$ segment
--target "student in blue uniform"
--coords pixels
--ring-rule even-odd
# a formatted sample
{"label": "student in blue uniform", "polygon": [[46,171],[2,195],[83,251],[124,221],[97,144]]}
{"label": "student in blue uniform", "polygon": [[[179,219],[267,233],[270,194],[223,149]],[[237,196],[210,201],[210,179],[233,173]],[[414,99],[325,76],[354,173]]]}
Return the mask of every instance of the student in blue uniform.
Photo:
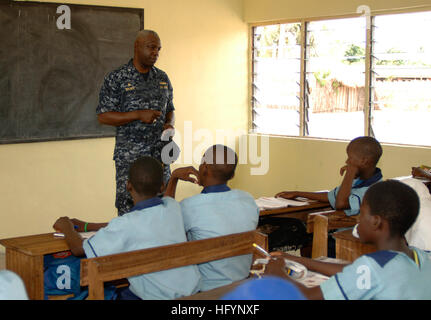
{"label": "student in blue uniform", "polygon": [[[332,277],[317,287],[309,288],[295,282],[304,295],[310,299],[359,299],[363,300],[376,299],[431,299],[431,252],[408,246],[405,240],[404,235],[417,218],[419,210],[419,199],[415,191],[410,187],[396,180],[390,180],[377,183],[368,189],[362,203],[358,231],[361,242],[372,244],[377,247],[377,251],[360,257],[349,265],[320,262],[311,259],[283,254],[281,256],[301,263],[312,270]],[[283,272],[283,259],[277,258],[268,262],[265,274],[280,276],[294,282]]]}
{"label": "student in blue uniform", "polygon": [[[347,156],[346,165],[340,169],[340,174],[344,176],[341,185],[328,192],[318,192],[286,191],[276,194],[276,197],[280,197],[288,199],[293,199],[297,197],[304,197],[310,199],[329,203],[334,210],[343,210],[347,216],[351,216],[359,214],[360,205],[363,197],[368,188],[373,184],[382,180],[382,174],[380,169],[376,166],[382,154],[382,148],[379,142],[375,138],[364,136],[353,139],[348,145],[346,149]],[[287,221],[287,226],[283,225],[276,231],[268,235],[269,239],[269,247],[270,251],[288,247],[288,250],[295,250],[301,248],[309,248],[312,240],[312,234],[306,234],[306,229],[302,222],[298,221]],[[329,236],[328,256],[334,256],[334,240]],[[270,217],[261,222],[260,228],[266,224],[271,224],[278,223],[280,219],[276,220]],[[296,222],[293,229],[297,231],[293,235],[288,225],[294,222]],[[294,239],[302,239],[299,245],[292,246]],[[306,255],[305,249],[300,252]]]}
{"label": "student in blue uniform", "polygon": [[346,149],[347,156],[346,165],[340,169],[340,174],[344,176],[341,185],[328,192],[310,192],[286,191],[276,194],[276,197],[280,197],[288,199],[292,199],[296,197],[303,197],[324,202],[329,202],[332,208],[336,210],[343,210],[349,216],[359,214],[360,207],[362,198],[367,190],[372,184],[382,180],[382,174],[380,169],[376,166],[382,154],[382,148],[380,144],[376,139],[366,136],[353,139],[348,145]]}
{"label": "student in blue uniform", "polygon": [[[188,240],[197,240],[255,230],[258,222],[259,210],[252,196],[246,192],[229,188],[226,183],[233,178],[238,159],[236,153],[231,149],[223,145],[214,145],[205,152],[198,170],[192,167],[179,168],[173,171],[165,195],[175,197],[175,192],[178,180],[183,180],[198,183],[204,187],[201,193],[185,199],[180,203]],[[249,274],[252,261],[252,255],[245,255],[237,257],[227,258],[198,265],[202,278],[201,290],[205,291],[246,278]]]}
{"label": "student in blue uniform", "polygon": [[6,270],[0,270],[0,300],[28,300],[27,293],[24,284],[19,276],[13,272]]}
{"label": "student in blue uniform", "polygon": [[[54,225],[54,229],[59,230],[65,234],[65,238],[73,254],[77,256],[85,255],[89,258],[154,247],[173,244],[187,241],[182,217],[179,204],[173,199],[168,197],[160,198],[156,196],[163,188],[163,170],[161,164],[156,160],[150,157],[142,157],[135,161],[130,168],[127,188],[131,195],[135,205],[130,212],[122,216],[112,219],[106,227],[102,228],[91,238],[84,240],[74,228],[72,221],[66,217],[58,219]],[[119,299],[173,299],[193,294],[199,290],[200,276],[196,265],[187,266],[128,278],[130,285],[128,289],[119,292]]]}

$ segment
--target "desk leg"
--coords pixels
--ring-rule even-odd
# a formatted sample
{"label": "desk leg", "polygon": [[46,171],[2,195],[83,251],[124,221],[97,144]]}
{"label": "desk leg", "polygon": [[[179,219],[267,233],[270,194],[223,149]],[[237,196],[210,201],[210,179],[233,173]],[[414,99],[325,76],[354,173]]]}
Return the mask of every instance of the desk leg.
{"label": "desk leg", "polygon": [[14,272],[19,275],[22,279],[25,285],[29,299],[34,300],[44,300],[44,288],[43,265],[43,256],[32,256],[24,254],[14,249],[10,248],[6,248],[6,269]]}
{"label": "desk leg", "polygon": [[377,250],[373,245],[363,244],[357,241],[352,241],[341,239],[336,239],[336,258],[352,262],[362,255],[374,252]]}

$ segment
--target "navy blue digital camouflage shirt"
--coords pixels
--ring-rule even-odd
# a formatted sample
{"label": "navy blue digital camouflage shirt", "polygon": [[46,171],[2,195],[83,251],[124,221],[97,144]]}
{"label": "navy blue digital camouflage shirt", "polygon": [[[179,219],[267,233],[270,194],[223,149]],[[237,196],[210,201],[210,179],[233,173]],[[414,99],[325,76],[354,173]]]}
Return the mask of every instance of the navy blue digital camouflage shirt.
{"label": "navy blue digital camouflage shirt", "polygon": [[174,111],[173,98],[173,89],[167,74],[163,71],[153,66],[147,74],[140,73],[133,64],[133,58],[128,63],[109,73],[105,78],[99,96],[99,104],[96,110],[97,114],[108,112],[125,112],[148,109],[161,111],[161,116],[157,118],[156,122],[149,124],[144,123],[138,120],[116,127],[116,141],[113,160],[126,161],[137,156],[147,155],[151,156],[160,155],[160,151],[164,144],[160,139],[166,119],[166,116],[169,112]]}

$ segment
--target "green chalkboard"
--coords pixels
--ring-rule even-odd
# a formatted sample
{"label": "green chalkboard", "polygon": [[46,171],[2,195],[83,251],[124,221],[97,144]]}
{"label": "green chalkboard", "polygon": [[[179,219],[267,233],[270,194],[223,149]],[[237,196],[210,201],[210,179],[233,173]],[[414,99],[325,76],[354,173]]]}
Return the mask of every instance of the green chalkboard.
{"label": "green chalkboard", "polygon": [[66,11],[56,11],[63,4],[57,3],[16,2],[0,0],[0,144],[10,143],[102,137],[113,136],[116,128],[99,124],[95,112],[98,103],[99,91],[105,75],[109,72],[128,62],[133,56],[133,45],[137,32],[143,28],[143,9],[136,9],[75,5],[67,4],[70,14],[70,29],[65,28]]}

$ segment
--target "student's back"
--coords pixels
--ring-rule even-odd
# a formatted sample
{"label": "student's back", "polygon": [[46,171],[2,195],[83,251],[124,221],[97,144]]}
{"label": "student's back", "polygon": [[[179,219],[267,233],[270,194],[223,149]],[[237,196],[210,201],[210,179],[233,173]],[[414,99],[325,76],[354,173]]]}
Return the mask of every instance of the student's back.
{"label": "student's back", "polygon": [[[156,196],[163,188],[163,170],[159,161],[149,157],[141,157],[130,166],[127,188],[131,195],[134,202],[134,206],[131,211],[122,216],[113,219],[107,224],[93,224],[85,223],[84,231],[87,231],[87,225],[93,225],[97,234],[83,241],[72,224],[77,223],[82,225],[82,221],[74,219],[74,223],[67,217],[59,218],[54,225],[54,229],[59,230],[65,234],[65,239],[70,249],[75,256],[81,256],[85,255],[89,258],[114,254],[179,243],[187,241],[179,203],[168,197],[162,199]],[[119,289],[117,299],[124,300],[135,299],[173,299],[193,294],[199,291],[200,275],[196,265],[192,265],[140,275],[128,278],[131,287]]]}
{"label": "student's back", "polygon": [[[83,247],[88,258],[130,251],[173,244],[187,241],[184,231],[183,222],[179,204],[174,199],[167,197],[161,199],[156,197],[137,204],[132,212],[113,219],[105,228],[101,229],[92,237],[84,242]],[[129,278],[130,290],[141,299],[172,299],[193,294],[198,290],[200,277],[197,267],[193,265],[141,275]]]}
{"label": "student's back", "polygon": [[[246,192],[239,190],[218,191],[217,187],[227,189],[226,185],[222,186],[210,187],[204,189],[202,193],[183,200],[180,204],[188,240],[197,240],[237,233],[255,230],[259,219],[259,210],[252,196]],[[251,254],[214,261],[198,265],[200,271],[202,276],[202,283],[201,290],[204,291],[243,279],[248,276],[250,270],[252,259]]]}
{"label": "student's back", "polygon": [[[226,183],[233,178],[238,160],[236,152],[224,145],[214,145],[205,151],[198,171],[192,167],[178,168],[173,172],[165,194],[174,197],[178,180],[182,180],[197,183],[204,187],[201,193],[181,201],[181,209],[184,220],[184,225],[188,240],[198,240],[255,230],[257,226],[259,215],[259,210],[253,197],[246,192],[239,190],[231,190]],[[249,275],[252,259],[252,254],[209,262],[198,265],[202,278],[201,290],[204,291],[231,283],[245,278]]]}

